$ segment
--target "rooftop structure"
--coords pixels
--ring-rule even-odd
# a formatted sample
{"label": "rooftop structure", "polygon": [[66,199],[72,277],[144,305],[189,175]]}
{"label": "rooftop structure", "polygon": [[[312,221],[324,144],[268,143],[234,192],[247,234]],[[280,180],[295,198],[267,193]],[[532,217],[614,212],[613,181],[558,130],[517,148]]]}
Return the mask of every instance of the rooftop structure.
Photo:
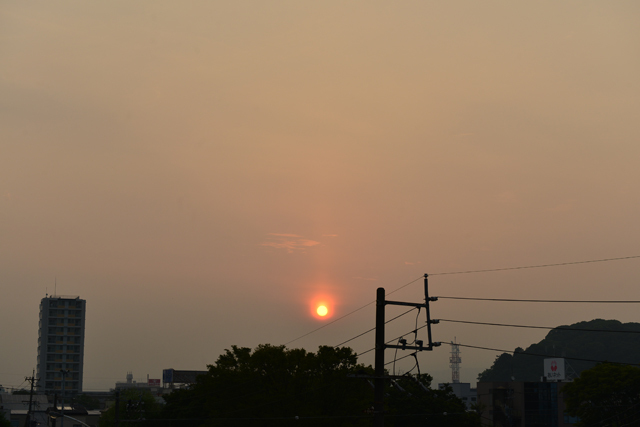
{"label": "rooftop structure", "polygon": [[126,382],[116,382],[115,389],[147,389],[151,391],[155,391],[161,389],[161,379],[150,379],[148,374],[147,377],[146,382],[138,382],[133,380],[133,376],[132,372],[128,372],[126,376]]}

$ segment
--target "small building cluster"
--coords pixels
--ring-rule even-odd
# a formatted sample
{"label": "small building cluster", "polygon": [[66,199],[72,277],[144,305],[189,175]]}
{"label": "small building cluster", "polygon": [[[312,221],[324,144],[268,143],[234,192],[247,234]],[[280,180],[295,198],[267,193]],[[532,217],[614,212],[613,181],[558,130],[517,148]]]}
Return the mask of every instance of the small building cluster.
{"label": "small building cluster", "polygon": [[[147,377],[146,381],[133,381],[133,372],[127,372],[126,381],[117,382],[112,390],[103,392],[83,391],[84,353],[86,306],[86,301],[77,296],[46,295],[40,302],[37,355],[37,370],[35,375],[28,379],[32,385],[31,390],[21,390],[15,394],[0,385],[0,413],[15,427],[49,426],[62,417],[72,426],[87,426],[96,427],[102,412],[115,403],[114,396],[116,390],[132,390],[150,392],[159,402],[163,403],[162,395],[195,382],[197,376],[207,371],[183,371],[168,369],[163,371],[164,381]],[[89,409],[82,404],[88,399],[93,402]]]}
{"label": "small building cluster", "polygon": [[564,395],[562,391],[563,387],[569,383],[565,374],[565,360],[561,358],[549,358],[544,360],[544,375],[539,382],[510,381],[506,382],[479,382],[477,389],[483,424],[498,427],[522,427],[533,426],[566,427],[572,426],[579,420],[566,414],[565,409]]}
{"label": "small building cluster", "polygon": [[454,340],[451,344],[451,356],[452,382],[447,384],[443,383],[439,384],[441,391],[449,386],[457,397],[464,401],[467,406],[467,410],[477,411],[480,415],[482,425],[497,427],[526,427],[530,426],[563,427],[573,426],[578,420],[566,414],[564,398],[562,391],[563,387],[568,384],[565,372],[565,361],[561,358],[549,358],[544,360],[544,375],[539,382],[524,382],[520,381],[500,382],[477,382],[477,388],[471,388],[471,383],[463,383],[459,381],[461,360],[459,346]]}

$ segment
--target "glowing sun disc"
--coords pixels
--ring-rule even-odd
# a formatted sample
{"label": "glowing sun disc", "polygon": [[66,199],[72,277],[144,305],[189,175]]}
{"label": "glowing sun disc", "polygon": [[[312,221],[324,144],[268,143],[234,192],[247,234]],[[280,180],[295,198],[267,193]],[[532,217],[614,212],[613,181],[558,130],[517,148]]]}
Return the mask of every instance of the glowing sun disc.
{"label": "glowing sun disc", "polygon": [[322,305],[317,308],[316,312],[319,316],[323,317],[327,315],[328,314],[328,310],[326,306]]}

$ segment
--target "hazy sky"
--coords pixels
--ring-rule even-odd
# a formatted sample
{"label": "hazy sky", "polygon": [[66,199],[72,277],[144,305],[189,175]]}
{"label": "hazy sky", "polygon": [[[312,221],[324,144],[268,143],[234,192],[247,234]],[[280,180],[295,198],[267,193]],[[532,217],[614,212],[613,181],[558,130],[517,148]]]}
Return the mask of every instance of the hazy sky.
{"label": "hazy sky", "polygon": [[[285,343],[324,324],[310,314],[310,304],[321,296],[330,300],[333,320],[374,300],[377,286],[391,291],[425,274],[640,255],[640,26],[640,1],[302,1],[84,1],[28,2],[0,1],[0,385],[19,386],[36,365],[39,300],[47,294],[78,295],[87,300],[84,386],[86,390],[108,389],[132,370],[135,378],[160,378],[162,369],[206,369],[227,347]],[[604,263],[477,274],[433,276],[430,281],[432,295],[508,298],[639,299],[640,259]],[[640,321],[636,306],[543,305],[442,300],[432,305],[433,318],[551,326],[596,318]],[[508,349],[542,340],[545,331],[441,323],[433,328],[434,340]],[[318,345],[336,345],[374,326],[374,306],[370,306],[289,345],[315,351]],[[420,355],[420,368],[440,381],[450,380],[448,345]],[[462,381],[471,381],[494,360],[496,353],[462,348]],[[395,300],[421,302],[421,280],[392,295]],[[413,329],[415,317],[406,316],[388,325],[389,338]],[[349,343],[359,353],[373,347],[373,333]],[[389,307],[389,318],[403,310]],[[373,364],[373,352],[361,359]]]}

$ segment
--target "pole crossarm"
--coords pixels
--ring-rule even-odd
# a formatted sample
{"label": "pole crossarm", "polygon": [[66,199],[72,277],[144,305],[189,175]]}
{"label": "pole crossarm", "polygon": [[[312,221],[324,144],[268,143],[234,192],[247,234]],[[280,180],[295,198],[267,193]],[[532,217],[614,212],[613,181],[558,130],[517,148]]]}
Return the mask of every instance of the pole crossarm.
{"label": "pole crossarm", "polygon": [[426,308],[428,304],[424,303],[414,303],[406,302],[392,301],[386,300],[383,302],[387,305],[390,305],[407,306],[418,308]]}
{"label": "pole crossarm", "polygon": [[435,348],[441,344],[437,342],[435,342],[428,346],[414,346],[404,345],[406,346],[400,345],[385,345],[385,348],[396,349],[407,350],[428,351],[432,351],[434,346]]}

